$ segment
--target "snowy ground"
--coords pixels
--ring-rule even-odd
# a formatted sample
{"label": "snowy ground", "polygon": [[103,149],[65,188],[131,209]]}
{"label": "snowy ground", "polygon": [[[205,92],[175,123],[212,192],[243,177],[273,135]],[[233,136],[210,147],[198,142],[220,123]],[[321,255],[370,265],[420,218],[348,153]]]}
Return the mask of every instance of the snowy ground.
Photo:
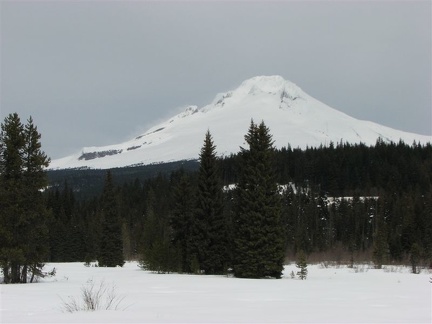
{"label": "snowy ground", "polygon": [[[18,285],[1,285],[0,314],[0,323],[96,323],[197,322],[236,322],[251,323],[255,322],[360,323],[432,323],[431,298],[432,285],[429,281],[432,274],[423,271],[420,275],[410,274],[407,268],[387,267],[387,270],[370,269],[366,266],[360,266],[358,270],[345,268],[325,268],[318,265],[308,266],[309,275],[306,281],[290,278],[291,270],[297,271],[295,265],[286,266],[284,279],[278,280],[267,279],[259,280],[239,279],[222,276],[201,276],[174,274],[159,275],[143,271],[137,267],[137,263],[129,262],[122,268],[108,268],[86,267],[81,263],[47,264],[46,271],[56,267],[57,275],[37,283]],[[90,280],[100,283],[102,279],[108,285],[116,284],[118,296],[124,298],[118,310],[69,313],[62,311],[62,299],[67,301],[70,295],[78,301],[82,288]]]}

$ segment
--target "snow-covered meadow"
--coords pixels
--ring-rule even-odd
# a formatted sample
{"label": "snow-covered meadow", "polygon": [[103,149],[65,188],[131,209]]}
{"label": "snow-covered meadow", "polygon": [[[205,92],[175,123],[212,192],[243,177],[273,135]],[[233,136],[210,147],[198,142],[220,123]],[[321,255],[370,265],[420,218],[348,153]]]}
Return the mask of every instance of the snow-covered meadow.
{"label": "snow-covered meadow", "polygon": [[[309,265],[307,281],[292,279],[290,273],[298,270],[294,264],[286,266],[283,279],[240,279],[224,276],[214,276],[175,274],[155,274],[141,270],[135,262],[127,262],[123,268],[108,268],[86,267],[81,263],[46,264],[46,271],[56,267],[56,277],[42,279],[39,283],[10,285],[0,285],[0,323],[102,323],[193,322],[233,322],[252,323],[256,322],[357,323],[432,323],[431,299],[432,285],[429,280],[432,274],[425,271],[417,275],[409,273],[409,268],[387,266],[379,271],[368,266],[359,266],[353,269],[342,267],[325,267],[321,265]],[[62,309],[63,301],[80,300],[81,289],[86,286],[90,279],[97,284],[103,281],[107,287],[116,287],[117,296],[122,300],[117,310],[84,311],[69,313]]]}

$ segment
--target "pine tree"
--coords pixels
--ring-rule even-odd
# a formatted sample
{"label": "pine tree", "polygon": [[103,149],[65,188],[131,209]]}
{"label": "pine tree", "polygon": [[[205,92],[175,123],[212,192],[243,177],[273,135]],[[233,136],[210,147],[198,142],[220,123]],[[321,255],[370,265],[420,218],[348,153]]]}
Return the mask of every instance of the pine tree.
{"label": "pine tree", "polygon": [[121,221],[119,216],[117,200],[112,180],[111,172],[107,171],[102,199],[102,211],[103,217],[102,232],[98,262],[99,266],[110,267],[123,266],[124,262],[123,250],[122,229]]}
{"label": "pine tree", "polygon": [[140,252],[141,252],[140,265],[143,269],[160,273],[167,273],[177,270],[179,262],[178,251],[170,242],[170,231],[169,222],[155,213],[155,199],[153,191],[151,189],[148,193],[147,204],[144,226]]}
{"label": "pine tree", "polygon": [[198,262],[197,256],[193,253],[193,246],[191,229],[194,217],[193,213],[195,204],[194,193],[190,178],[184,171],[181,171],[180,178],[173,184],[173,198],[174,202],[170,219],[170,223],[172,230],[172,243],[180,250],[180,271],[188,273],[199,271],[199,266],[196,268],[192,267],[193,263]]}
{"label": "pine tree", "polygon": [[386,212],[385,207],[385,203],[384,199],[380,199],[380,207],[375,216],[375,228],[373,236],[374,240],[373,245],[374,249],[373,250],[373,260],[377,269],[381,269],[383,264],[387,261],[388,253],[388,240],[387,225],[385,221],[385,217],[384,216]]}
{"label": "pine tree", "polygon": [[48,228],[47,224],[48,214],[41,190],[48,184],[44,169],[49,163],[49,158],[41,150],[40,135],[31,117],[25,126],[21,123],[18,113],[14,113],[5,118],[4,122],[1,126],[0,141],[0,262],[3,272],[5,283],[26,283],[30,274],[32,282],[35,275],[40,275],[44,259],[48,258]]}
{"label": "pine tree", "polygon": [[1,125],[0,142],[0,175],[1,179],[0,188],[0,219],[1,223],[0,230],[0,257],[5,283],[17,283],[21,281],[20,267],[25,261],[24,253],[19,236],[18,227],[25,214],[22,198],[23,186],[23,152],[25,144],[24,128],[17,113],[14,113],[5,118],[4,124]]}
{"label": "pine tree", "polygon": [[306,280],[308,272],[307,267],[306,257],[303,251],[301,250],[298,254],[297,262],[296,263],[296,267],[300,269],[297,273],[297,274],[301,280]]}
{"label": "pine tree", "polygon": [[284,250],[283,227],[281,220],[281,199],[275,179],[273,163],[273,155],[274,151],[272,137],[268,129],[263,122],[258,126],[251,121],[249,130],[245,137],[249,149],[240,148],[241,162],[235,200],[234,223],[234,237],[235,251],[233,268],[235,276],[254,278],[273,277],[280,278],[283,270]]}
{"label": "pine tree", "polygon": [[203,146],[200,153],[200,167],[198,177],[197,200],[197,207],[195,210],[195,215],[193,227],[193,239],[201,269],[207,274],[221,274],[225,272],[227,267],[226,263],[228,254],[227,247],[227,224],[224,218],[222,188],[218,166],[217,164],[216,149],[209,131],[207,131]]}
{"label": "pine tree", "polygon": [[65,215],[64,210],[60,201],[60,192],[57,187],[54,191],[49,191],[47,201],[47,208],[51,211],[52,217],[49,226],[50,255],[49,260],[51,262],[60,262],[64,261],[65,242],[66,232],[66,225],[67,221]]}
{"label": "pine tree", "polygon": [[48,222],[49,214],[46,207],[46,202],[41,191],[48,185],[48,180],[46,175],[45,168],[48,167],[50,160],[47,156],[41,149],[41,136],[38,132],[31,116],[25,126],[24,132],[26,143],[24,150],[24,203],[26,207],[26,215],[28,227],[27,230],[28,240],[31,244],[25,244],[25,253],[26,263],[22,269],[22,282],[26,281],[28,271],[32,273],[31,282],[35,276],[40,274],[43,266],[42,261],[49,255],[49,243]]}

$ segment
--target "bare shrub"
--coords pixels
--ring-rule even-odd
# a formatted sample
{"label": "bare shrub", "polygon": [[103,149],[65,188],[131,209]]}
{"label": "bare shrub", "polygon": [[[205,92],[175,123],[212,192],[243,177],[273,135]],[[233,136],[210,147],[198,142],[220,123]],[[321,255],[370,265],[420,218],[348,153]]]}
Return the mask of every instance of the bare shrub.
{"label": "bare shrub", "polygon": [[50,271],[43,272],[35,267],[30,267],[31,273],[32,274],[28,276],[29,278],[30,283],[37,282],[35,283],[39,282],[40,278],[46,278],[55,277],[56,275],[56,269],[55,267]]}
{"label": "bare shrub", "polygon": [[291,279],[295,279],[295,275],[294,271],[291,271],[290,275]]}
{"label": "bare shrub", "polygon": [[321,269],[326,268],[326,269],[329,268],[340,268],[340,264],[336,263],[338,262],[332,261],[322,261],[319,265],[319,266]]}
{"label": "bare shrub", "polygon": [[356,263],[368,263],[372,258],[372,253],[371,249],[363,251],[350,251],[340,243],[336,243],[334,246],[324,251],[313,252],[308,255],[308,264],[321,264],[322,268],[336,267],[336,265],[343,266],[347,266],[352,269]]}
{"label": "bare shrub", "polygon": [[104,280],[97,283],[90,279],[81,289],[81,299],[77,300],[75,297],[69,296],[67,301],[62,299],[62,311],[71,313],[81,311],[94,311],[102,309],[103,310],[118,310],[122,301],[123,301],[124,297],[119,297],[116,292],[116,288],[115,284],[107,285]]}
{"label": "bare shrub", "polygon": [[401,273],[405,267],[404,266],[390,265],[385,265],[387,266],[383,266],[383,268],[384,272],[389,273],[397,273],[395,272]]}
{"label": "bare shrub", "polygon": [[368,272],[369,269],[369,265],[365,264],[357,264],[353,266],[354,272],[357,273],[361,273]]}

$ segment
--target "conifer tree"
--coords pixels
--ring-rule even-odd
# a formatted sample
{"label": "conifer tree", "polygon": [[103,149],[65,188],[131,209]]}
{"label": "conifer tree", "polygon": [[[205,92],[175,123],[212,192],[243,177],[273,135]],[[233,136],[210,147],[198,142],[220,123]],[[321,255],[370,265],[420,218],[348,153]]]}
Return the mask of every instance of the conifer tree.
{"label": "conifer tree", "polygon": [[306,280],[308,272],[307,267],[306,257],[303,251],[301,250],[298,254],[296,265],[297,268],[299,268],[299,270],[297,273],[297,274],[301,280]]}
{"label": "conifer tree", "polygon": [[47,204],[47,208],[51,211],[52,217],[49,227],[50,255],[49,262],[60,262],[65,261],[65,253],[67,241],[66,242],[67,226],[67,219],[64,211],[63,206],[60,200],[60,192],[58,188],[56,188],[55,191],[50,191],[48,195]]}
{"label": "conifer tree", "polygon": [[260,278],[267,277],[273,277],[280,278],[283,270],[284,250],[283,227],[281,220],[281,199],[275,179],[273,161],[273,155],[274,151],[272,137],[269,130],[263,122],[257,126],[252,120],[249,130],[245,137],[249,149],[240,148],[241,162],[235,200],[234,223],[235,253],[233,262],[234,275],[238,277]]}
{"label": "conifer tree", "polygon": [[170,233],[169,222],[155,213],[155,199],[153,191],[151,189],[148,193],[146,213],[145,217],[143,233],[140,252],[141,252],[140,265],[143,269],[160,273],[165,273],[177,270],[179,261],[178,260],[178,250],[170,243]]}
{"label": "conifer tree", "polygon": [[43,266],[42,261],[48,256],[49,250],[48,219],[49,215],[46,206],[46,202],[41,191],[48,185],[48,181],[45,169],[49,164],[50,160],[47,156],[41,149],[41,136],[33,122],[32,116],[30,117],[25,126],[24,132],[26,144],[24,148],[24,170],[23,174],[24,184],[24,203],[26,207],[27,229],[28,241],[32,243],[25,245],[25,254],[26,262],[22,269],[22,282],[26,282],[28,272],[32,273],[31,281],[33,281],[34,276],[40,274]]}
{"label": "conifer tree", "polygon": [[225,272],[228,252],[227,249],[227,223],[224,216],[223,209],[223,201],[222,188],[219,171],[217,163],[216,150],[210,131],[207,131],[203,146],[200,153],[200,167],[198,176],[197,199],[197,205],[193,227],[193,239],[201,269],[207,274],[220,274]]}
{"label": "conifer tree", "polygon": [[172,230],[172,239],[173,245],[179,249],[180,253],[180,271],[188,273],[197,272],[199,267],[195,268],[192,266],[198,262],[197,256],[193,252],[193,244],[191,234],[194,216],[194,193],[189,176],[182,170],[178,180],[174,183],[173,190],[173,199],[174,201],[170,219],[170,223]]}
{"label": "conifer tree", "polygon": [[49,247],[47,222],[48,214],[41,190],[47,186],[47,180],[44,168],[48,166],[50,160],[41,149],[40,136],[31,116],[25,126],[21,123],[18,113],[9,115],[1,125],[0,140],[0,262],[2,269],[5,283],[26,283],[29,275],[32,282],[35,275],[40,275],[44,260],[47,256]]}
{"label": "conifer tree", "polygon": [[22,157],[25,144],[24,128],[17,114],[12,114],[5,118],[4,124],[1,125],[0,142],[0,175],[1,179],[0,186],[0,219],[1,223],[0,230],[0,258],[2,266],[5,283],[19,283],[21,278],[20,267],[25,261],[24,252],[20,243],[19,234],[16,230],[25,212],[22,200],[23,182],[23,159]]}
{"label": "conifer tree", "polygon": [[380,199],[380,207],[377,211],[375,218],[375,229],[373,235],[373,260],[377,269],[381,269],[383,264],[387,261],[388,253],[388,238],[387,225],[385,221],[384,215],[386,212],[385,207],[385,203],[384,199]]}
{"label": "conifer tree", "polygon": [[119,216],[117,200],[112,180],[111,171],[107,171],[104,188],[102,196],[102,211],[103,217],[102,232],[98,262],[99,266],[110,267],[123,266],[124,262],[123,249],[122,228],[121,221]]}

